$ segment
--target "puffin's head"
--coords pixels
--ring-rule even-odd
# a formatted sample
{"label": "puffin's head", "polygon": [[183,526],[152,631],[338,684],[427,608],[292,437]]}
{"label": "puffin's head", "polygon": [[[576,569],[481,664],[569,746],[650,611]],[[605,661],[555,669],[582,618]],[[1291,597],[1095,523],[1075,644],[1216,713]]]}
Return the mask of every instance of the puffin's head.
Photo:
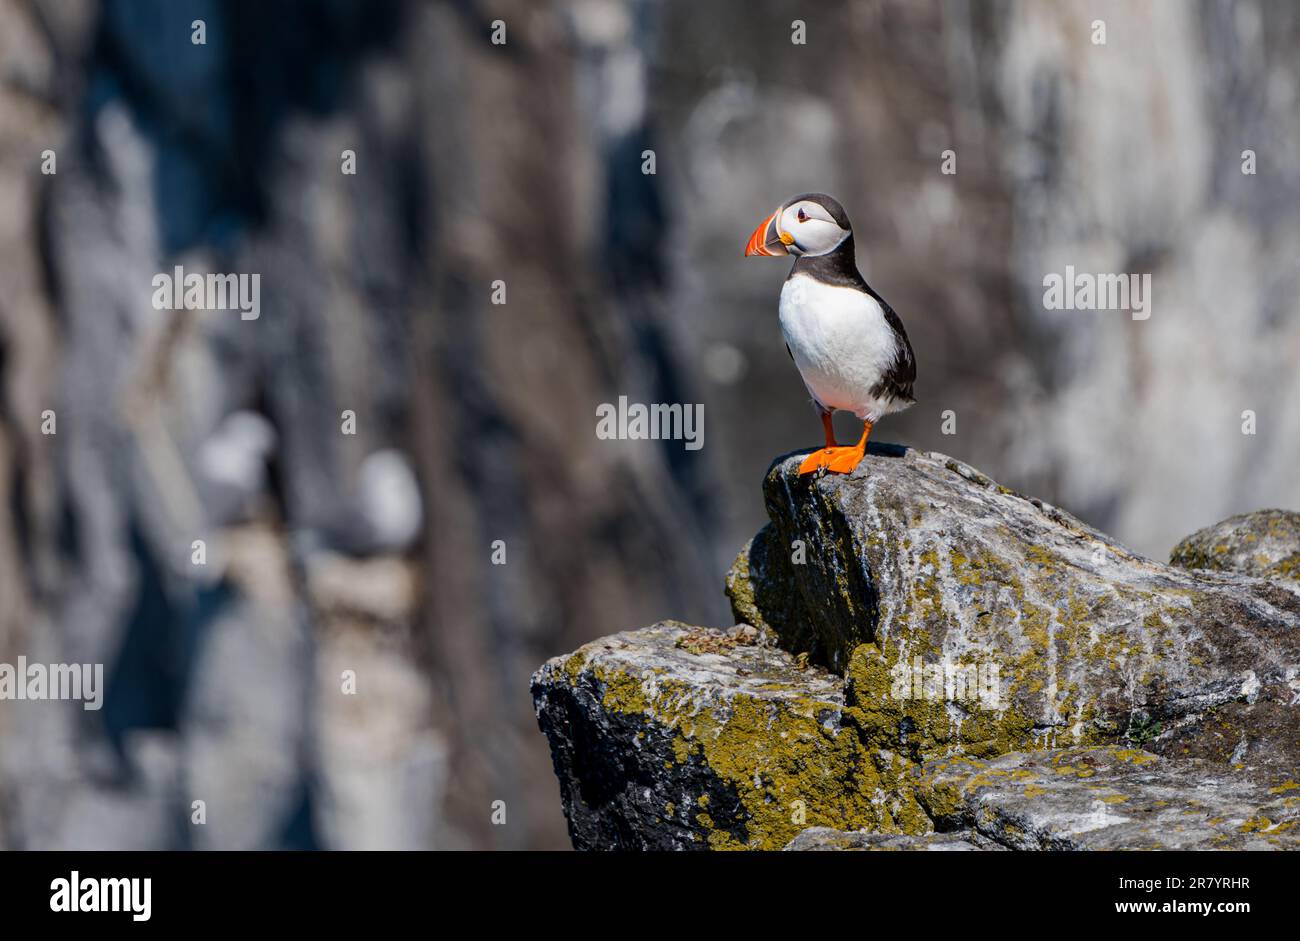
{"label": "puffin's head", "polygon": [[758,226],[747,243],[745,255],[777,256],[782,254],[801,255],[824,255],[839,247],[851,234],[851,227],[845,211],[835,199],[824,194],[811,193],[795,197],[781,206]]}

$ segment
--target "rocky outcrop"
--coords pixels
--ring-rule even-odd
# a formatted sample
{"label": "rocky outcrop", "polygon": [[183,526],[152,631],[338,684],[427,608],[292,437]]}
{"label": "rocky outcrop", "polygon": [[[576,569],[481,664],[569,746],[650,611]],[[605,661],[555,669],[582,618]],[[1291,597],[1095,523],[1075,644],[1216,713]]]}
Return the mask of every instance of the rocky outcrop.
{"label": "rocky outcrop", "polygon": [[580,847],[780,848],[808,827],[912,837],[965,832],[1009,848],[1260,847],[1295,843],[1294,769],[1299,766],[1300,596],[1287,585],[1238,573],[1189,571],[1140,557],[1055,507],[1000,487],[977,470],[942,455],[882,445],[851,476],[799,477],[795,456],[776,461],[763,483],[769,523],[742,551],[725,584],[740,626],[726,633],[669,623],[600,640],[546,664],[533,678],[540,726],[549,737],[574,844]]}
{"label": "rocky outcrop", "polygon": [[1300,513],[1278,510],[1264,510],[1232,517],[1198,531],[1180,542],[1171,553],[1171,564],[1194,570],[1238,572],[1278,580],[1300,582]]}
{"label": "rocky outcrop", "polygon": [[747,626],[724,633],[666,621],[645,630],[623,633],[588,644],[570,656],[551,659],[532,679],[540,725],[550,741],[574,845],[583,849],[780,848],[808,824],[874,826],[881,817],[871,801],[885,797],[876,786],[878,777],[859,740],[845,722],[843,685],[838,678],[770,645],[766,636]]}
{"label": "rocky outcrop", "polygon": [[1272,785],[1269,775],[1249,772],[1225,774],[1222,767],[1201,760],[1171,761],[1134,748],[1096,747],[1009,753],[988,762],[962,757],[926,763],[919,780],[918,797],[937,827],[947,831],[915,836],[810,828],[786,845],[789,850],[952,850],[997,849],[1037,850],[1266,849],[1296,845],[1292,832],[1300,823],[1300,784],[1290,780]]}
{"label": "rocky outcrop", "polygon": [[1017,850],[1238,849],[1298,848],[1294,830],[1300,822],[1300,784],[1256,770],[1228,772],[1223,766],[1199,760],[1173,761],[1133,748],[1099,747],[1011,753],[988,762],[961,757],[926,764],[917,794],[937,827],[969,826],[998,844]]}

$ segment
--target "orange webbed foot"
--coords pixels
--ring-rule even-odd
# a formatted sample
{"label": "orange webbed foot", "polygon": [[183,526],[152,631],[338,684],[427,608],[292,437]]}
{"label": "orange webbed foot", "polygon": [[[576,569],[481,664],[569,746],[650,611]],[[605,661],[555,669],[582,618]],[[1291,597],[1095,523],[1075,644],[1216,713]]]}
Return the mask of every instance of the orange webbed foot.
{"label": "orange webbed foot", "polygon": [[848,474],[852,472],[864,458],[865,450],[860,447],[847,447],[839,449],[840,453],[833,457],[827,467],[829,472]]}
{"label": "orange webbed foot", "polygon": [[827,446],[808,455],[800,465],[799,474],[803,475],[821,472],[828,472],[850,474],[864,458],[869,436],[873,426],[871,422],[864,422],[863,435],[856,446],[836,446],[831,416],[831,412],[822,412],[822,420]]}
{"label": "orange webbed foot", "polygon": [[857,466],[863,456],[862,450],[853,446],[837,446],[823,448],[811,453],[804,459],[799,468],[799,475],[815,473],[821,470],[840,473],[847,473]]}
{"label": "orange webbed foot", "polygon": [[832,455],[836,449],[828,447],[812,452],[802,461],[798,471],[801,476],[814,473],[828,465]]}

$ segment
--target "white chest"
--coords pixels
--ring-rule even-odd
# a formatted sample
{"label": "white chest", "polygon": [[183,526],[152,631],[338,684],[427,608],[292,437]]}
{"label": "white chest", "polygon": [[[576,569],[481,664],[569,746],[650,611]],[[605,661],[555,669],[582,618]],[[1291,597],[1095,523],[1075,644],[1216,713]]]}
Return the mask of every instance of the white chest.
{"label": "white chest", "polygon": [[898,341],[878,302],[868,294],[851,288],[826,285],[805,276],[798,276],[787,281],[782,291],[779,310],[782,333],[802,377],[811,394],[824,406],[852,411],[861,416],[871,413],[878,415],[887,410],[888,403],[876,401],[871,392],[894,361]]}

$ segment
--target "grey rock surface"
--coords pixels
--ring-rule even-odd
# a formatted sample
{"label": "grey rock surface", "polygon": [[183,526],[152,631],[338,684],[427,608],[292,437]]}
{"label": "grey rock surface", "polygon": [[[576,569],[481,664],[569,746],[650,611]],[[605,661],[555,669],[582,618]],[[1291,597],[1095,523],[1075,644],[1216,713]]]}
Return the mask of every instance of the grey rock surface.
{"label": "grey rock surface", "polygon": [[532,689],[540,725],[549,740],[573,843],[580,849],[781,848],[806,825],[857,820],[875,822],[868,795],[850,785],[858,773],[872,773],[852,731],[843,724],[843,684],[834,675],[802,663],[787,652],[766,644],[760,632],[746,624],[725,632],[665,621],[648,629],[612,635],[548,662],[534,675]]}
{"label": "grey rock surface", "polygon": [[[905,750],[918,754],[957,745],[971,753],[1149,738],[1218,706],[1292,692],[1300,660],[1300,598],[1281,586],[1237,575],[1193,572],[1144,559],[1055,507],[1000,487],[980,472],[947,456],[881,445],[849,476],[799,477],[797,456],[777,461],[764,481],[770,524],[754,541],[764,540],[761,565],[739,560],[729,586],[737,617],[758,615],[796,652],[803,650],[847,677],[850,706],[860,706],[863,725],[882,746],[904,747],[893,729],[905,719],[913,725]],[[887,695],[901,675],[939,669],[947,677],[962,670],[989,679],[986,697],[958,696],[943,704],[927,696],[898,699]]]}
{"label": "grey rock surface", "polygon": [[[1300,690],[1300,596],[1269,581],[1237,574],[1193,572],[1144,559],[1057,509],[999,486],[979,471],[943,455],[882,445],[851,476],[799,477],[797,456],[776,460],[763,485],[770,522],[741,553],[725,585],[737,616],[753,622],[722,631],[669,622],[600,640],[547,663],[533,678],[539,725],[549,739],[573,842],[581,848],[923,848],[957,842],[1017,849],[1296,847],[1297,694]],[[970,839],[932,838],[934,833],[967,833]],[[873,836],[834,836],[818,828]]]}
{"label": "grey rock surface", "polygon": [[921,800],[938,827],[965,826],[1000,844],[1016,850],[1300,849],[1300,785],[1291,779],[1279,783],[1267,775],[1225,773],[1224,767],[1199,760],[1166,760],[1142,750],[1106,747],[1063,749],[1032,753],[1010,753],[987,762],[956,758],[926,764]]}
{"label": "grey rock surface", "polygon": [[969,832],[939,833],[916,836],[845,831],[822,827],[806,829],[783,848],[787,851],[975,851],[1000,847]]}
{"label": "grey rock surface", "polygon": [[1189,569],[1234,572],[1300,584],[1300,513],[1282,510],[1262,510],[1250,513],[1237,515],[1195,532],[1178,543],[1171,554],[1171,564]]}

